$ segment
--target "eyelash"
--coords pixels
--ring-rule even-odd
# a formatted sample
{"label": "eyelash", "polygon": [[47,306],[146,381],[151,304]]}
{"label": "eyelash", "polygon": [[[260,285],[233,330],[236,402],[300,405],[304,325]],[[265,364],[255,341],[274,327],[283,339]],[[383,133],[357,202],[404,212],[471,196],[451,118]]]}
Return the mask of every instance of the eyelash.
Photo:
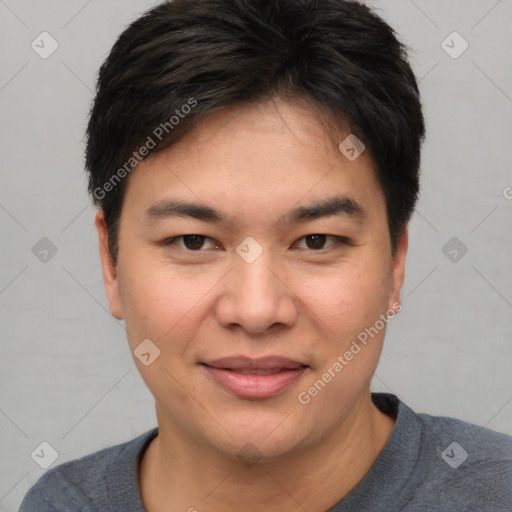
{"label": "eyelash", "polygon": [[[340,236],[324,234],[325,233],[314,233],[303,236],[296,241],[305,239],[309,236],[318,235],[322,236],[329,237],[335,242],[326,248],[318,249],[309,249],[311,251],[320,253],[324,251],[328,250],[333,247],[345,245],[353,245],[351,241],[348,238]],[[181,235],[163,240],[159,245],[166,247],[174,246],[179,239],[183,239],[187,236],[197,236],[202,237],[206,240],[214,240],[209,237],[202,235],[197,234],[193,234]],[[188,249],[185,247],[179,247],[186,251],[192,253],[197,253],[204,252],[204,249],[192,250]],[[308,248],[304,249],[308,250]]]}

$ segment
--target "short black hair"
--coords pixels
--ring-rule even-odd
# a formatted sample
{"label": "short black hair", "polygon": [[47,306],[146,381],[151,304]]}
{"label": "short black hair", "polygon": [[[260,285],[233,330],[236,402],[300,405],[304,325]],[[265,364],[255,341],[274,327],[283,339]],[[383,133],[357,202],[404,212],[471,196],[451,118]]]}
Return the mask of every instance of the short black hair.
{"label": "short black hair", "polygon": [[385,196],[391,245],[393,253],[414,209],[419,191],[421,144],[425,135],[425,126],[417,81],[408,61],[407,50],[391,27],[365,4],[350,0],[174,0],[164,2],[150,9],[122,32],[99,71],[95,97],[87,126],[86,169],[90,175],[88,189],[95,205],[103,210],[108,232],[109,248],[113,261],[117,261],[119,227],[126,177],[132,168],[150,154],[175,144],[207,114],[236,105],[266,101],[276,96],[304,98],[363,142],[373,161],[377,178]]}

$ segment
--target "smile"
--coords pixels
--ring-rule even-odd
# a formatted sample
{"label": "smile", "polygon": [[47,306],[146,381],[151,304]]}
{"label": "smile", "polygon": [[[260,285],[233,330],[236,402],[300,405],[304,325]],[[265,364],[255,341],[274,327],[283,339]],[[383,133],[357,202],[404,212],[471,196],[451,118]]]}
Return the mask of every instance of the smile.
{"label": "smile", "polygon": [[200,363],[215,384],[239,398],[252,399],[263,399],[278,395],[296,383],[304,373],[308,370],[309,366],[286,358],[276,357],[266,358],[257,360],[243,357],[226,358],[207,363]]}

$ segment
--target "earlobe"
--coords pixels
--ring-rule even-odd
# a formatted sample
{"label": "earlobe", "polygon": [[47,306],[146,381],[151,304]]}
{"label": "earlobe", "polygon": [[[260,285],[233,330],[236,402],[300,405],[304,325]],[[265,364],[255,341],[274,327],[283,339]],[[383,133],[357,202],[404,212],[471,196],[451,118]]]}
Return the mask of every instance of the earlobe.
{"label": "earlobe", "polygon": [[112,259],[108,246],[108,234],[103,212],[100,208],[95,215],[95,225],[98,233],[100,258],[105,289],[111,313],[116,319],[123,319],[122,315],[119,297],[119,287],[117,274],[115,265]]}
{"label": "earlobe", "polygon": [[405,277],[405,269],[406,257],[408,246],[408,224],[406,224],[399,241],[395,255],[393,257],[392,279],[393,279],[391,292],[388,307],[396,310],[398,304],[401,310],[401,302],[400,293]]}

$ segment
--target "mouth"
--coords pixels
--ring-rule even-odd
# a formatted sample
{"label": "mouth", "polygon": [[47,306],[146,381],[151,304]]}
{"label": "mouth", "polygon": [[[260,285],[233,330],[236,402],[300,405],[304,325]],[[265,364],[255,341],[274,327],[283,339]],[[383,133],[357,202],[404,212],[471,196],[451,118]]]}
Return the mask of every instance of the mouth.
{"label": "mouth", "polygon": [[310,367],[306,364],[283,357],[268,357],[260,359],[255,359],[242,356],[219,359],[214,361],[200,363],[214,383],[230,393],[240,398],[251,399],[263,399],[278,395],[295,384]]}

